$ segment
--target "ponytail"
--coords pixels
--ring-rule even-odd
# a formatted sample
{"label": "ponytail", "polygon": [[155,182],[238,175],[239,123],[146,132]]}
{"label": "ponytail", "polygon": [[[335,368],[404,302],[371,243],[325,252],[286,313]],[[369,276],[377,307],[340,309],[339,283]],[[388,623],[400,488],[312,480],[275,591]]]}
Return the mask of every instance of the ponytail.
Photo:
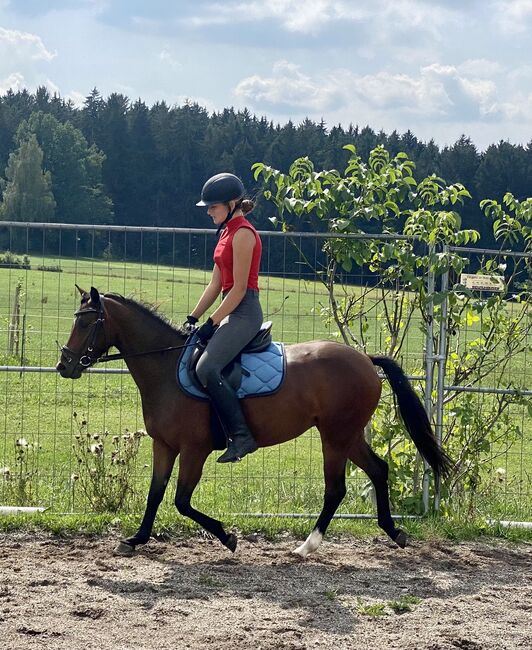
{"label": "ponytail", "polygon": [[237,203],[235,207],[243,212],[244,216],[250,213],[255,207],[255,202],[251,199],[240,199]]}

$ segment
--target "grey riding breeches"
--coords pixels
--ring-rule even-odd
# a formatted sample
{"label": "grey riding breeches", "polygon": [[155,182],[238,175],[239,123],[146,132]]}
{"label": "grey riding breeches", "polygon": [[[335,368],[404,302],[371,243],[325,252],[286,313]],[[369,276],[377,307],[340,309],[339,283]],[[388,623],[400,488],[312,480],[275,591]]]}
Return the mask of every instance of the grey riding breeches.
{"label": "grey riding breeches", "polygon": [[248,289],[243,299],[233,312],[223,319],[210,340],[196,367],[196,374],[201,383],[205,388],[212,381],[219,380],[223,368],[234,359],[243,348],[253,339],[260,329],[263,321],[263,314],[259,298],[259,292],[253,289]]}

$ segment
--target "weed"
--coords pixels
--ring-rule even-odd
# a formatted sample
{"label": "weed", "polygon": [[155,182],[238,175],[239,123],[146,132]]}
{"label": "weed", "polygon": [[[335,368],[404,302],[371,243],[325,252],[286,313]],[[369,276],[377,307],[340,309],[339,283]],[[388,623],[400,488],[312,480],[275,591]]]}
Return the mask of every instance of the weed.
{"label": "weed", "polygon": [[421,599],[417,597],[405,594],[398,600],[390,601],[387,603],[389,608],[393,610],[397,614],[402,614],[412,610],[412,606],[420,603]]}
{"label": "weed", "polygon": [[72,490],[78,483],[84,495],[95,512],[116,512],[126,510],[128,503],[128,499],[133,493],[134,469],[142,438],[148,434],[143,430],[138,430],[132,433],[126,430],[123,435],[112,435],[106,430],[102,433],[90,433],[86,419],[79,419],[76,412],[72,415],[79,431],[75,436],[73,446],[78,465],[78,472],[71,476]]}
{"label": "weed", "polygon": [[14,462],[12,467],[7,466],[0,469],[0,475],[3,479],[4,486],[4,497],[8,503],[18,506],[28,506],[35,505],[35,500],[34,481],[37,475],[37,471],[35,468],[35,457],[38,447],[35,443],[31,443],[22,437],[15,440]]}
{"label": "weed", "polygon": [[357,602],[357,612],[360,614],[373,617],[384,616],[388,614],[385,609],[386,605],[385,603],[378,602],[370,604],[366,604],[359,598]]}

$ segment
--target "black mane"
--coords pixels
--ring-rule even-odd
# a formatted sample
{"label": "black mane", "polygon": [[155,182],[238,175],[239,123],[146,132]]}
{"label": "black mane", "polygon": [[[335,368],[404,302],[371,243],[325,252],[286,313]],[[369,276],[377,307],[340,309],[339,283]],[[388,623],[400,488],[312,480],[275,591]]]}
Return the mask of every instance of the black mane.
{"label": "black mane", "polygon": [[125,297],[117,293],[106,293],[102,296],[110,298],[127,306],[135,308],[144,314],[150,316],[156,320],[157,322],[173,332],[182,336],[183,334],[178,326],[177,328],[168,317],[158,312],[158,306],[153,304],[147,303],[133,299],[134,298]]}

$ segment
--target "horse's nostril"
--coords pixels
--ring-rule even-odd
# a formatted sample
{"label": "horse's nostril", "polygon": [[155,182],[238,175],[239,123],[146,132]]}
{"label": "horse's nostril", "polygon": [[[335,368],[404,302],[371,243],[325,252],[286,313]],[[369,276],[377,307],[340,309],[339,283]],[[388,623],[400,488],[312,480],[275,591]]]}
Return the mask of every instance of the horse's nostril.
{"label": "horse's nostril", "polygon": [[58,362],[56,366],[56,370],[61,373],[63,371],[66,369],[63,363],[62,362]]}

